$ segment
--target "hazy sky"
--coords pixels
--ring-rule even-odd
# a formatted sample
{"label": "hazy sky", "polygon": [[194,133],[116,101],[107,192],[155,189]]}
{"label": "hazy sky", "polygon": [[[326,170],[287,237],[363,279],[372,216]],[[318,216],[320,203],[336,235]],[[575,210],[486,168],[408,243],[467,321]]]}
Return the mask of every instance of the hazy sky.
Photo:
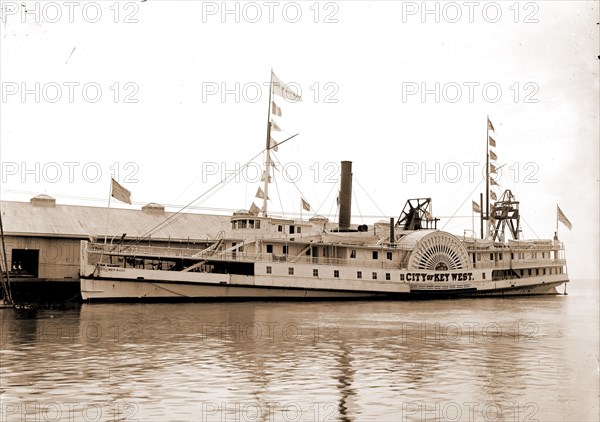
{"label": "hazy sky", "polygon": [[[302,103],[275,98],[284,115],[275,119],[284,132],[274,132],[276,140],[300,133],[275,153],[281,164],[275,176],[281,200],[271,185],[271,210],[300,213],[299,191],[284,180],[283,167],[318,214],[334,214],[339,160],[354,161],[353,223],[368,222],[399,215],[407,198],[430,197],[445,229],[459,235],[472,226],[471,200],[479,198],[485,154],[487,114],[494,125],[501,189],[511,189],[521,202],[525,238],[550,238],[555,230],[557,203],[573,223],[572,232],[561,226],[558,235],[565,242],[572,277],[598,277],[598,241],[599,165],[598,2],[590,1],[484,2],[226,2],[217,2],[148,0],[144,2],[1,2],[0,42],[2,200],[25,201],[37,193],[51,194],[60,203],[106,206],[111,172],[132,194],[135,209],[151,201],[173,206],[187,204],[264,149],[270,70],[302,91]],[[197,205],[227,212],[250,206],[259,185],[260,157],[242,176]],[[130,207],[113,200],[111,206]]]}

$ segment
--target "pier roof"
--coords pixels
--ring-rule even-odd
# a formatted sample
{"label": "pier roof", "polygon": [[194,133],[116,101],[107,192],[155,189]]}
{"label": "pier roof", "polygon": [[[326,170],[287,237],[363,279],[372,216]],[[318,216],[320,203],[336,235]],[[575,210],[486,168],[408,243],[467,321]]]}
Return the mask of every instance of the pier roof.
{"label": "pier roof", "polygon": [[15,235],[53,237],[88,238],[92,236],[120,236],[125,232],[128,238],[135,238],[143,236],[169,218],[170,224],[164,224],[152,234],[151,239],[181,241],[211,239],[215,237],[219,231],[228,228],[230,216],[192,213],[181,213],[175,216],[173,212],[158,212],[156,204],[149,209],[126,209],[54,204],[47,197],[42,205],[37,201],[25,202],[1,201],[1,210],[5,235]]}

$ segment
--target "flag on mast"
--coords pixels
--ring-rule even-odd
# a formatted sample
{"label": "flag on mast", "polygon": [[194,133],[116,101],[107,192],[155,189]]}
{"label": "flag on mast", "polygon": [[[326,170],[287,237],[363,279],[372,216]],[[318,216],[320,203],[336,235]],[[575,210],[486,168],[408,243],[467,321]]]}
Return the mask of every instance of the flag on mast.
{"label": "flag on mast", "polygon": [[491,136],[487,137],[489,138],[489,145],[493,147],[496,147],[496,142]]}
{"label": "flag on mast", "polygon": [[278,142],[274,139],[271,136],[270,139],[270,145],[269,149],[270,149],[276,152],[278,151]]}
{"label": "flag on mast", "polygon": [[112,182],[111,191],[111,196],[120,201],[127,203],[131,205],[131,192],[118,183],[114,178],[111,178]]}
{"label": "flag on mast", "polygon": [[260,208],[253,202],[249,210],[249,212],[253,215],[258,215],[259,211],[260,213]]}
{"label": "flag on mast", "polygon": [[472,208],[473,212],[477,213],[481,213],[481,209],[478,203],[473,200],[472,203]]}
{"label": "flag on mast", "polygon": [[[255,196],[256,197],[260,199],[264,199],[265,197],[264,191],[259,187]],[[268,196],[267,195],[266,199],[269,200]]]}
{"label": "flag on mast", "polygon": [[490,155],[489,156],[491,160],[497,161],[497,156],[491,149],[489,152]]}
{"label": "flag on mast", "polygon": [[562,211],[558,205],[557,206],[557,219],[562,223],[570,230],[572,229],[572,224],[566,216]]}
{"label": "flag on mast", "polygon": [[304,198],[301,198],[302,208],[307,211],[310,211],[311,206],[310,205]]}
{"label": "flag on mast", "polygon": [[271,129],[275,131],[281,131],[281,129],[276,123],[274,120],[271,120]]}
{"label": "flag on mast", "polygon": [[488,130],[490,130],[494,132],[495,132],[494,126],[493,125],[488,116],[487,120]]}
{"label": "flag on mast", "polygon": [[282,112],[280,107],[273,101],[272,102],[272,113],[273,115],[281,117],[282,116]]}
{"label": "flag on mast", "polygon": [[493,200],[497,200],[497,196],[496,196],[495,192],[491,191],[490,192],[490,196]]}
{"label": "flag on mast", "polygon": [[273,93],[289,101],[295,102],[296,101],[302,101],[301,96],[292,90],[287,84],[282,81],[272,72],[272,77],[271,79],[273,87]]}

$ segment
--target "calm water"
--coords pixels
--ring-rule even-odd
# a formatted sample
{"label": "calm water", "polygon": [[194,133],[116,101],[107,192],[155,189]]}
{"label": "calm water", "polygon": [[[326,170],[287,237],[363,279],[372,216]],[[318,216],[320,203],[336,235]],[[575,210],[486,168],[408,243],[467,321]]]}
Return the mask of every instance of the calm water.
{"label": "calm water", "polygon": [[375,421],[598,421],[599,380],[599,322],[598,281],[570,282],[568,296],[409,302],[222,303],[194,304],[86,304],[71,310],[27,312],[1,309],[1,421],[190,421],[324,421],[328,420]]}

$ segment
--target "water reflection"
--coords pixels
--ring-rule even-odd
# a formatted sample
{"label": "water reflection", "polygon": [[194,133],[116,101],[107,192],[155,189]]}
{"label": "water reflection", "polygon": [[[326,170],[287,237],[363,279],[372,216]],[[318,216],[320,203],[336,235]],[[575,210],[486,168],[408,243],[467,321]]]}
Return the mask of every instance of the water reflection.
{"label": "water reflection", "polygon": [[84,305],[75,309],[29,313],[2,311],[2,420],[19,420],[59,409],[63,420],[245,420],[329,420],[352,421],[375,420],[475,420],[522,421],[527,417],[542,420],[593,420],[597,419],[598,289],[577,294],[572,287],[570,297],[525,298],[415,302],[282,303],[130,304]]}

